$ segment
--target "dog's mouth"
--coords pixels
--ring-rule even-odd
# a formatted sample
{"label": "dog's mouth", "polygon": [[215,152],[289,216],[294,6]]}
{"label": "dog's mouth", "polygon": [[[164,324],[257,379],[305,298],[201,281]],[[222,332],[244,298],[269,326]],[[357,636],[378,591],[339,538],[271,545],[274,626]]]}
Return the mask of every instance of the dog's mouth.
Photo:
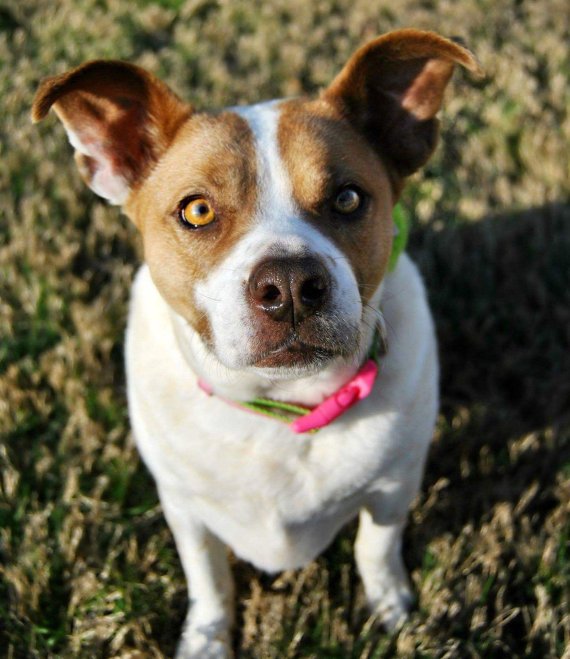
{"label": "dog's mouth", "polygon": [[289,368],[320,367],[338,357],[344,357],[348,356],[347,350],[341,345],[326,346],[320,343],[309,343],[301,339],[295,332],[288,339],[280,344],[269,348],[257,355],[253,356],[251,365],[258,368]]}

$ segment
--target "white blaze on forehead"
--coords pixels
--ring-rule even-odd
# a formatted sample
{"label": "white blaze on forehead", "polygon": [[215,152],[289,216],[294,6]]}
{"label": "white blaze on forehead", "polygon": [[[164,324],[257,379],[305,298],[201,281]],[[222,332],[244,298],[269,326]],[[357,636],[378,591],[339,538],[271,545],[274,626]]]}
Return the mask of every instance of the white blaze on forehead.
{"label": "white blaze on forehead", "polygon": [[[246,120],[253,134],[257,156],[256,161],[257,171],[258,199],[253,231],[245,239],[258,242],[260,258],[279,252],[284,255],[295,255],[311,253],[316,256],[337,258],[343,256],[335,245],[312,225],[303,219],[301,209],[297,206],[291,181],[279,147],[278,132],[281,111],[282,99],[249,106],[232,109]],[[270,250],[266,255],[265,249]]]}
{"label": "white blaze on forehead", "polygon": [[287,256],[310,254],[321,258],[332,272],[337,269],[336,262],[343,260],[343,255],[333,242],[322,233],[312,224],[303,219],[301,210],[296,203],[293,187],[279,146],[278,131],[283,101],[277,100],[246,107],[234,109],[249,125],[254,137],[257,157],[257,176],[258,190],[256,215],[252,232],[245,237],[246,242],[257,243],[259,259],[277,253]]}
{"label": "white blaze on forehead", "polygon": [[254,136],[256,147],[259,196],[258,194],[258,211],[265,217],[269,216],[274,220],[285,219],[295,214],[292,186],[280,154],[277,135],[280,112],[279,107],[281,101],[270,101],[270,102],[234,109],[234,111],[247,121]]}

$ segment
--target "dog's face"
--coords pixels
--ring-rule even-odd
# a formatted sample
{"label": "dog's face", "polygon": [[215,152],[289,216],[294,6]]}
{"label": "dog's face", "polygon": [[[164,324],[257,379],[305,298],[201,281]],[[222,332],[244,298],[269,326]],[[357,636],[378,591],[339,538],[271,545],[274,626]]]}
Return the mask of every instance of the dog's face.
{"label": "dog's face", "polygon": [[311,372],[333,359],[350,358],[359,350],[365,307],[382,281],[390,255],[392,236],[391,212],[404,178],[424,163],[434,148],[437,135],[436,113],[455,62],[476,70],[474,59],[466,49],[430,33],[404,30],[384,36],[360,49],[320,98],[278,101],[211,114],[196,112],[156,79],[138,67],[118,62],[94,62],[44,83],[35,100],[34,115],[38,120],[53,106],[66,127],[84,178],[97,193],[122,206],[143,234],[145,257],[156,285],[170,306],[193,327],[222,363],[233,369],[261,369],[272,374]]}
{"label": "dog's face", "polygon": [[331,106],[321,100],[276,102],[213,115],[196,115],[181,128],[175,144],[169,149],[127,207],[144,235],[145,255],[157,286],[172,307],[192,324],[224,364],[233,368],[312,369],[335,357],[349,357],[358,349],[363,309],[382,279],[391,248],[393,192],[383,164],[364,138]]}

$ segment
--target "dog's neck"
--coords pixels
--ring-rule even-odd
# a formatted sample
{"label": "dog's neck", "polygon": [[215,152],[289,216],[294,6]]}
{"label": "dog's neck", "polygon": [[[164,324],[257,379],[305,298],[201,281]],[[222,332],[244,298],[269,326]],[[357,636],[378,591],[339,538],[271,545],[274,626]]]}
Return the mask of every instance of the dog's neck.
{"label": "dog's neck", "polygon": [[229,369],[219,360],[212,349],[203,341],[201,337],[181,316],[170,310],[174,331],[179,348],[186,362],[195,374],[197,379],[206,382],[213,393],[225,398],[237,401],[246,401],[261,397],[281,401],[294,401],[302,405],[311,406],[317,405],[340,388],[354,376],[365,360],[370,350],[378,323],[383,324],[380,308],[383,284],[381,283],[368,304],[363,307],[360,340],[356,350],[350,357],[340,357],[333,360],[321,369],[312,373],[289,371],[251,368],[242,370]]}

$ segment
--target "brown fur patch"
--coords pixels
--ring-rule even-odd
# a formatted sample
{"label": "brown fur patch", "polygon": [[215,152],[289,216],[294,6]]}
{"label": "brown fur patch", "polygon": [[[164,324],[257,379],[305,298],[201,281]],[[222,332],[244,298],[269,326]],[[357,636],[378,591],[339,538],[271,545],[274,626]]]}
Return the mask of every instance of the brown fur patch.
{"label": "brown fur patch", "polygon": [[[293,100],[282,103],[278,134],[278,141],[284,163],[290,177],[295,200],[308,220],[335,243],[349,261],[358,282],[363,302],[368,301],[381,280],[387,266],[392,244],[392,231],[391,212],[394,202],[394,194],[387,171],[379,157],[363,137],[331,106],[322,100]],[[341,216],[333,211],[332,204],[338,190],[348,184],[355,184],[366,194],[367,200],[363,213],[353,216]]]}
{"label": "brown fur patch", "polygon": [[[171,307],[191,323],[194,328],[207,340],[212,337],[208,319],[200,308],[200,301],[195,298],[196,283],[217,267],[227,253],[246,232],[251,224],[257,196],[256,171],[256,155],[253,136],[246,121],[233,112],[224,112],[218,115],[196,114],[180,129],[176,139],[139,190],[132,194],[125,207],[125,211],[142,232],[145,257],[156,285]],[[194,194],[208,197],[216,213],[216,221],[210,225],[194,230],[181,225],[177,213],[179,204],[184,198]]]}

